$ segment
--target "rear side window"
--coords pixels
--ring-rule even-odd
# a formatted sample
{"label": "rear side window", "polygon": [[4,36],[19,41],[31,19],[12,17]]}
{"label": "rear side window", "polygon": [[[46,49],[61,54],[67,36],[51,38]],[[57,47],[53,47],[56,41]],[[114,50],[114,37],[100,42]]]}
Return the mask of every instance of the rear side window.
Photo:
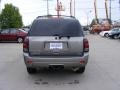
{"label": "rear side window", "polygon": [[16,34],[18,31],[19,33],[19,31],[15,29],[11,29],[10,32],[12,34]]}
{"label": "rear side window", "polygon": [[67,36],[74,37],[83,36],[83,32],[80,24],[77,20],[65,19],[37,19],[39,20],[35,20],[32,25],[29,33],[29,36],[54,36],[56,35],[65,37]]}
{"label": "rear side window", "polygon": [[1,30],[1,34],[9,34],[9,29],[7,29],[2,31]]}

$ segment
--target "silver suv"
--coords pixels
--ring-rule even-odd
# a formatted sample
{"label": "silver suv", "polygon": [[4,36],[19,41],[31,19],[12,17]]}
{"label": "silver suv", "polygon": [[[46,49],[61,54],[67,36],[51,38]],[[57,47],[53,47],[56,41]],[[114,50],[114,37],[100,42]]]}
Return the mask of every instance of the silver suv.
{"label": "silver suv", "polygon": [[88,61],[89,51],[89,45],[88,41],[84,36],[82,28],[78,20],[72,17],[58,16],[60,17],[51,17],[45,16],[41,17],[41,16],[35,19],[26,38],[25,39],[23,45],[23,50],[24,60],[29,74],[32,74],[36,72],[37,68],[42,68],[57,69],[61,69],[65,68],[67,69],[71,69],[76,72],[81,73],[82,73],[85,71],[85,67]]}

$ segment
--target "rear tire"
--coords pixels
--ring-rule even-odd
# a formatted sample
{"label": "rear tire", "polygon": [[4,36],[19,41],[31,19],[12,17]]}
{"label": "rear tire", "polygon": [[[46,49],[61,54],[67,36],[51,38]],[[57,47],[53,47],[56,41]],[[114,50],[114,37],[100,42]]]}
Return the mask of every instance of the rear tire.
{"label": "rear tire", "polygon": [[113,36],[114,39],[118,39],[118,36],[116,35]]}
{"label": "rear tire", "polygon": [[78,73],[82,73],[80,74],[84,73],[85,69],[85,67],[80,67],[79,69],[74,72]]}
{"label": "rear tire", "polygon": [[118,39],[120,39],[120,33],[118,36]]}
{"label": "rear tire", "polygon": [[30,74],[35,74],[37,72],[36,68],[33,68],[27,67],[27,72]]}
{"label": "rear tire", "polygon": [[22,43],[23,42],[23,38],[20,37],[17,39],[18,43]]}

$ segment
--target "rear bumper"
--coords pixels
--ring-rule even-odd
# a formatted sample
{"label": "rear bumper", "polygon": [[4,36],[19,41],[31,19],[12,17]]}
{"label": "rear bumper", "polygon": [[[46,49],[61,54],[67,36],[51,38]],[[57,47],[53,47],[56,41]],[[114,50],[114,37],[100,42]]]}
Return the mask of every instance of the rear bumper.
{"label": "rear bumper", "polygon": [[40,68],[44,67],[48,67],[52,65],[63,65],[65,68],[70,67],[81,67],[86,65],[88,61],[89,54],[87,53],[83,54],[85,55],[81,57],[77,56],[58,56],[60,57],[52,56],[41,56],[37,57],[39,56],[32,57],[28,55],[30,54],[27,53],[25,53],[23,54],[25,63],[27,67],[40,67]]}

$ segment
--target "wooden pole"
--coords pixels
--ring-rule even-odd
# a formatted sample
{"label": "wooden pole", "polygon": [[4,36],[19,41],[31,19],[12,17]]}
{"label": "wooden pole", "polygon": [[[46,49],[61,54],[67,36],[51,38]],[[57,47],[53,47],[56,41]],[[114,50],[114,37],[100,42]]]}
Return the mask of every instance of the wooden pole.
{"label": "wooden pole", "polygon": [[94,4],[95,14],[95,18],[98,24],[98,18],[97,11],[96,0],[94,0]]}
{"label": "wooden pole", "polygon": [[107,0],[105,0],[105,4],[106,16],[107,20],[108,18],[108,9],[107,4]]}
{"label": "wooden pole", "polygon": [[59,18],[59,0],[57,0],[57,14]]}

